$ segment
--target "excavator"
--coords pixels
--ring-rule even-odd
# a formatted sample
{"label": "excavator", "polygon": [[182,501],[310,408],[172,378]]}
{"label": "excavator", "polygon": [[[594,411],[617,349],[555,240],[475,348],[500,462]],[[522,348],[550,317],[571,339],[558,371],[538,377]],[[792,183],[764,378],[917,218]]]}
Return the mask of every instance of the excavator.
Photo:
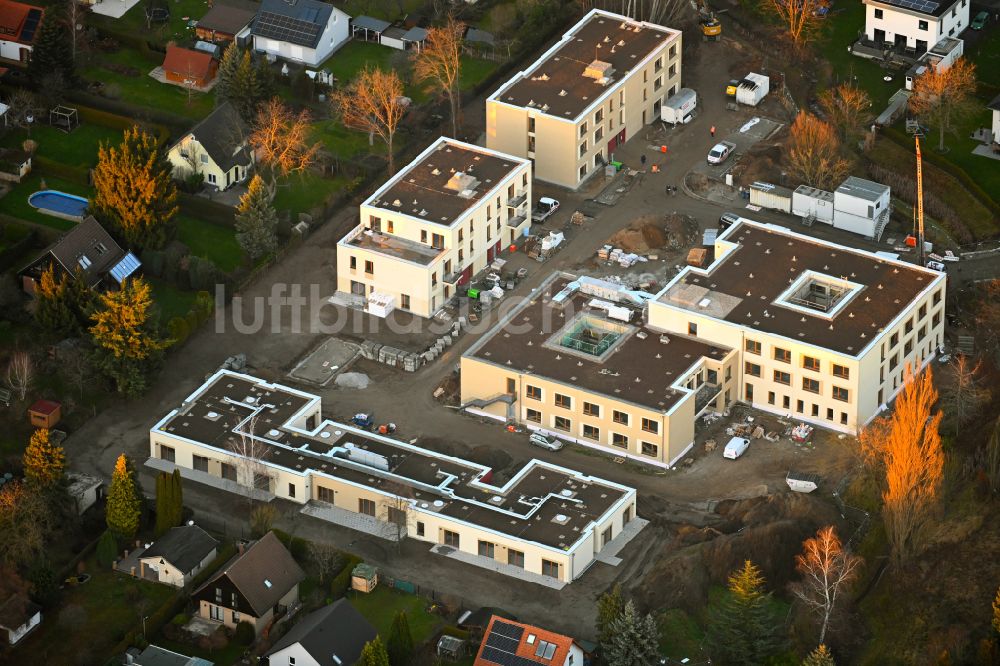
{"label": "excavator", "polygon": [[716,17],[714,12],[710,10],[706,0],[693,0],[699,15],[699,22],[704,41],[720,41],[722,33],[722,24]]}

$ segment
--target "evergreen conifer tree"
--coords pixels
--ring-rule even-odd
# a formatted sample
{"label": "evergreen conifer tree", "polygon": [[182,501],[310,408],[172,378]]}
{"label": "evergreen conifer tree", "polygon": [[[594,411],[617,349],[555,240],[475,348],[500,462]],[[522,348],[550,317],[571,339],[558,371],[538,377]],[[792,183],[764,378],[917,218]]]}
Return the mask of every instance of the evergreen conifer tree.
{"label": "evergreen conifer tree", "polygon": [[413,647],[413,637],[408,622],[406,611],[399,611],[394,618],[387,641],[387,652],[391,666],[406,666],[412,657]]}
{"label": "evergreen conifer tree", "polygon": [[748,559],[742,567],[734,572],[729,579],[727,592],[721,601],[709,609],[708,636],[712,651],[712,658],[726,664],[744,664],[748,666],[762,663],[782,649],[783,641],[780,633],[782,626],[772,609],[770,593],[765,591],[765,581],[759,569]]}
{"label": "evergreen conifer tree", "polygon": [[108,492],[106,508],[106,522],[109,529],[118,539],[130,539],[134,537],[139,527],[141,515],[141,505],[136,496],[136,482],[128,459],[123,452],[117,460]]}
{"label": "evergreen conifer tree", "polygon": [[374,639],[366,644],[363,649],[358,663],[361,666],[390,666],[389,659],[385,646],[380,637],[376,636]]}
{"label": "evergreen conifer tree", "polygon": [[608,666],[655,666],[659,664],[659,634],[657,624],[651,615],[642,616],[637,611],[633,602],[629,600],[625,604],[618,616],[611,622],[607,639],[602,644],[602,653]]}
{"label": "evergreen conifer tree", "polygon": [[49,429],[41,428],[34,431],[23,455],[23,459],[25,479],[32,488],[46,490],[53,488],[60,482],[63,476],[65,464],[65,455],[62,447],[51,443]]}
{"label": "evergreen conifer tree", "polygon": [[29,77],[37,84],[47,75],[58,73],[67,84],[75,79],[75,72],[70,29],[64,10],[57,3],[47,7],[37,30],[28,66]]}
{"label": "evergreen conifer tree", "polygon": [[255,174],[250,183],[246,192],[242,195],[236,214],[237,241],[247,256],[254,260],[272,252],[277,248],[278,242],[275,231],[277,224],[277,215],[271,204],[267,188],[262,178]]}

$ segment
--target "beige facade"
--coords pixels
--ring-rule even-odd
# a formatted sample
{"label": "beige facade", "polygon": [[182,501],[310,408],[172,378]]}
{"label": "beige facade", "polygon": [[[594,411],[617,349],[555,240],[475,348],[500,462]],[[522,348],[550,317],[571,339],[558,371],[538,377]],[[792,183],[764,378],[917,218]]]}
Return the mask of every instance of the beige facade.
{"label": "beige facade", "polygon": [[[617,147],[638,134],[649,124],[658,121],[663,100],[673,96],[681,87],[681,32],[648,23],[637,23],[619,15],[594,9],[527,70],[519,73],[488,98],[486,112],[488,148],[531,159],[537,179],[574,189],[611,160]],[[583,63],[563,51],[575,49],[580,39],[587,40],[591,35],[581,36],[598,21],[611,26],[621,24],[664,33],[665,37],[649,50],[640,52],[609,80],[594,80],[571,111],[556,112],[559,100],[547,98],[573,96],[561,85],[566,77],[586,77]],[[548,91],[526,100],[510,93],[521,83],[541,81],[551,84]],[[590,48],[588,58],[613,60],[615,35],[607,44],[601,38]],[[625,36],[622,52],[629,49]],[[604,33],[593,33],[600,38]]]}
{"label": "beige facade", "polygon": [[156,576],[158,582],[178,587],[183,587],[196,577],[216,556],[216,550],[214,549],[187,574],[178,569],[168,561],[159,556],[147,558],[140,558],[141,578],[151,573]]}
{"label": "beige facade", "polygon": [[[429,318],[455,295],[457,288],[490,264],[520,238],[530,226],[531,187],[532,175],[529,161],[442,137],[360,206],[360,224],[339,242],[337,248],[337,290],[361,299],[375,300],[373,293],[387,297],[391,307]],[[419,200],[415,195],[398,193],[414,174],[428,178],[428,185]],[[508,164],[499,178],[476,178],[485,168],[476,163],[484,158]],[[457,174],[477,179],[474,191],[456,189],[470,183],[469,179],[453,178],[450,183],[440,183]],[[466,206],[449,205],[446,199],[464,199]],[[443,203],[446,208],[445,215],[438,215],[437,206]],[[429,168],[438,173],[422,173]]]}
{"label": "beige facade", "polygon": [[[178,468],[199,469],[219,478],[228,478],[245,487],[253,484],[274,496],[323,509],[333,507],[366,516],[372,535],[392,539],[404,537],[452,547],[466,554],[517,567],[531,573],[570,582],[586,571],[609,540],[619,536],[636,514],[636,490],[539,461],[532,461],[502,486],[491,486],[492,471],[479,465],[318,418],[321,403],[317,396],[222,370],[184,402],[186,406],[169,414],[150,431],[150,456],[173,462]],[[200,395],[224,383],[258,388],[276,396],[294,396],[294,413],[270,425],[265,441],[269,452],[256,466],[245,465],[239,455],[183,434],[175,425],[180,418],[190,425],[199,419],[220,419],[213,403],[201,417],[195,408]],[[535,506],[526,516],[506,509],[508,499],[539,492],[520,489],[533,483],[537,476],[562,479],[571,487],[584,483],[601,496],[587,499],[588,513],[578,515],[551,502],[566,504],[568,495],[532,497]],[[342,454],[353,449],[396,451],[395,457],[407,460],[410,477],[378,468],[378,462],[356,463]],[[308,451],[300,444],[294,449],[295,459],[284,451],[280,442],[293,434],[335,449],[306,460],[297,456]],[[568,537],[565,542],[554,542],[550,531],[530,532],[537,527],[532,520],[548,520],[564,526]],[[496,500],[496,504],[474,500],[453,483],[457,474],[468,478],[480,499],[484,491]],[[232,399],[220,404],[241,405],[235,392]],[[271,408],[261,397],[260,410]],[[285,466],[298,459],[296,470]],[[322,433],[338,433],[339,441]],[[339,471],[325,471],[331,462]],[[211,609],[201,609],[206,618]]]}
{"label": "beige facade", "polygon": [[[274,615],[274,608],[269,609],[260,617],[255,617],[249,613],[237,613],[225,606],[214,604],[204,599],[199,602],[198,614],[201,618],[220,623],[234,630],[240,622],[246,622],[253,626],[257,635],[272,621]],[[279,600],[277,605],[287,608],[297,605],[299,598],[299,587],[297,583]]]}

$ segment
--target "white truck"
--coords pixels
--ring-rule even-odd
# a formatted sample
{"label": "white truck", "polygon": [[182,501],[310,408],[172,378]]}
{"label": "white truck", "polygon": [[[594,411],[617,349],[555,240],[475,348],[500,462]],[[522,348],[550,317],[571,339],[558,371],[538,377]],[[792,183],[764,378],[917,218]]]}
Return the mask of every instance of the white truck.
{"label": "white truck", "polygon": [[722,163],[735,151],[736,146],[733,142],[723,141],[716,144],[709,152],[707,156],[707,162],[710,164],[717,165]]}
{"label": "white truck", "polygon": [[557,211],[560,205],[559,201],[548,197],[540,197],[532,215],[532,221],[536,223],[541,223]]}
{"label": "white truck", "polygon": [[687,124],[692,120],[694,111],[697,104],[697,94],[693,89],[685,88],[681,88],[676,94],[663,102],[661,109],[661,121],[675,125],[680,124]]}

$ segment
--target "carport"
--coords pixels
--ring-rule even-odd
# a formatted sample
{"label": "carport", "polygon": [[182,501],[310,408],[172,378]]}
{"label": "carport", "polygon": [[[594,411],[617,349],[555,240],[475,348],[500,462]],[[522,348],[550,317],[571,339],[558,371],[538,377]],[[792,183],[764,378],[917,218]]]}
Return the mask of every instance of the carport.
{"label": "carport", "polygon": [[359,16],[352,19],[352,35],[357,39],[359,33],[363,31],[363,38],[365,41],[380,42],[382,34],[390,27],[390,23],[382,20],[367,16]]}
{"label": "carport", "polygon": [[419,51],[422,47],[427,37],[427,30],[419,27],[411,27],[402,37],[402,41],[406,44],[407,48],[412,47]]}

